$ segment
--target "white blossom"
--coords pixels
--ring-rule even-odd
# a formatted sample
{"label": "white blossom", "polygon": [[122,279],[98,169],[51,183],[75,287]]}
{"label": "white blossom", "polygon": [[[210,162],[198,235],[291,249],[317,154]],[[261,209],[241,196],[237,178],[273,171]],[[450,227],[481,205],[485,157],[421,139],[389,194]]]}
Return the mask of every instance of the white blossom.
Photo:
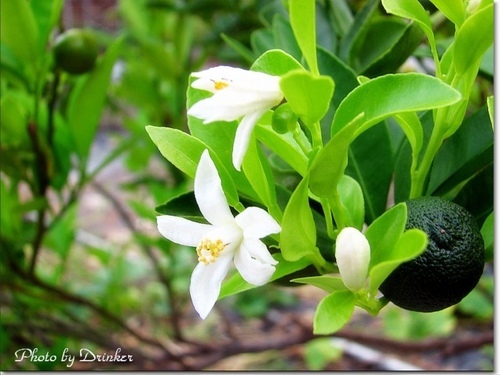
{"label": "white blossom", "polygon": [[249,207],[234,217],[222,189],[221,181],[216,168],[206,149],[202,155],[195,174],[194,187],[195,197],[200,210],[208,224],[200,223],[178,217],[167,215],[157,217],[158,230],[165,238],[182,245],[196,247],[199,262],[191,275],[190,293],[193,305],[203,320],[212,309],[220,293],[221,284],[233,263],[241,275],[248,283],[259,286],[268,282],[275,270],[275,266],[278,262],[270,254],[266,246],[260,239],[268,235],[281,232],[281,227],[265,210],[255,207]]}
{"label": "white blossom", "polygon": [[190,84],[193,88],[208,91],[214,94],[210,97],[199,101],[190,107],[187,114],[202,119],[204,124],[218,121],[232,121],[241,119],[237,129],[232,152],[233,165],[237,170],[241,170],[241,165],[249,143],[252,132],[258,120],[263,116],[265,112],[279,104],[284,97],[279,85],[280,77],[270,75],[263,73],[225,66],[218,66],[199,72],[192,73],[193,77],[198,78]]}

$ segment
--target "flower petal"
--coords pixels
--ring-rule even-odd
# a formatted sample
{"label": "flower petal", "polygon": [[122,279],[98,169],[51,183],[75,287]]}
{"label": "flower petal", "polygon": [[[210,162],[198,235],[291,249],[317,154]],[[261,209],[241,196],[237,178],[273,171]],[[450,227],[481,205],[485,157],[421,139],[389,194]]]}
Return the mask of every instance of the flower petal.
{"label": "flower petal", "polygon": [[241,166],[249,144],[252,132],[257,122],[268,109],[264,109],[258,111],[247,114],[242,120],[240,124],[237,129],[233,146],[232,159],[234,167],[239,171],[241,170]]}
{"label": "flower petal", "polygon": [[280,225],[275,221],[269,213],[262,209],[257,207],[249,207],[235,217],[235,221],[243,231],[243,236],[246,238],[262,238],[270,234],[279,233],[281,229]]}
{"label": "flower petal", "polygon": [[275,260],[270,253],[266,245],[261,241],[257,239],[249,239],[245,238],[242,243],[242,245],[249,253],[251,257],[256,259],[263,263],[268,263],[266,264],[275,265],[279,262]]}
{"label": "flower petal", "polygon": [[335,247],[335,255],[338,267],[343,281],[346,287],[353,291],[357,291],[364,286],[368,272],[370,260],[370,246],[368,241],[364,235],[358,230],[352,227],[344,227],[337,237]]}
{"label": "flower petal", "polygon": [[256,259],[251,257],[250,253],[244,241],[236,252],[234,258],[234,262],[237,269],[245,281],[253,285],[260,286],[267,283],[275,271],[275,268],[272,264],[264,263]]}
{"label": "flower petal", "polygon": [[210,157],[208,150],[205,150],[200,159],[197,169],[194,181],[194,189],[195,197],[201,212],[207,221],[214,225],[224,225],[234,223],[234,218],[231,212],[222,188],[221,181],[214,163]]}
{"label": "flower petal", "polygon": [[175,243],[187,246],[197,246],[203,237],[212,227],[211,225],[194,222],[183,218],[167,215],[157,216],[157,226],[160,233],[169,240]]}
{"label": "flower petal", "polygon": [[238,119],[250,112],[252,112],[263,107],[272,108],[261,101],[256,93],[234,93],[234,90],[227,89],[223,91],[215,93],[214,95],[208,98],[198,101],[188,109],[187,114],[203,120],[205,124],[217,121],[233,121]]}
{"label": "flower petal", "polygon": [[190,293],[194,307],[202,319],[205,319],[208,314],[212,309],[216,302],[220,293],[221,284],[228,272],[230,268],[232,258],[232,254],[228,254],[228,256],[220,256],[215,263],[207,265],[200,263],[196,266],[191,276]]}

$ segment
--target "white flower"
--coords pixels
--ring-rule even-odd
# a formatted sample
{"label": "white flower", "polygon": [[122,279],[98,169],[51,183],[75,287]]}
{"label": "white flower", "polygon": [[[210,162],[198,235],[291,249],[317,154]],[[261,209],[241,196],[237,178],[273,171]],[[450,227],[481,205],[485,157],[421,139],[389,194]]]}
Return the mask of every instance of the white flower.
{"label": "white flower", "polygon": [[338,267],[343,281],[347,288],[353,291],[357,291],[363,287],[367,276],[370,259],[370,246],[365,236],[358,230],[352,227],[345,227],[339,234],[336,240],[336,247],[335,254]]}
{"label": "white flower", "polygon": [[190,292],[193,304],[200,316],[204,319],[212,309],[219,295],[222,281],[227,274],[233,261],[237,269],[245,280],[251,284],[260,286],[268,282],[275,270],[275,266],[278,262],[270,254],[266,246],[260,239],[270,234],[281,232],[279,224],[264,210],[256,207],[248,207],[234,218],[232,214],[221,186],[221,181],[216,168],[206,149],[202,155],[198,165],[194,181],[194,192],[197,203],[202,214],[209,224],[198,223],[183,218],[166,215],[157,217],[158,230],[165,238],[182,245],[196,247],[199,262],[195,268],[191,277]]}
{"label": "white flower", "polygon": [[242,118],[237,130],[234,142],[232,157],[234,167],[240,171],[243,158],[248,148],[250,137],[255,125],[265,112],[280,103],[284,97],[279,85],[280,77],[274,76],[259,72],[255,72],[227,66],[219,66],[191,74],[198,79],[190,85],[194,88],[211,92],[213,96],[199,101],[189,108],[188,114],[204,120],[204,124],[216,121],[233,121]]}

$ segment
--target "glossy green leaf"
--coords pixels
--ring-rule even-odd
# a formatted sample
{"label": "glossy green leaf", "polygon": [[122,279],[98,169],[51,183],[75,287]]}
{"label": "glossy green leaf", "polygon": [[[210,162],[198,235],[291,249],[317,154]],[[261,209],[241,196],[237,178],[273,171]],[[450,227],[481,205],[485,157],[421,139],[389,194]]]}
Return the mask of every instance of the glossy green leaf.
{"label": "glossy green leaf", "polygon": [[300,148],[294,139],[291,133],[281,134],[274,131],[270,125],[260,124],[254,129],[258,140],[265,144],[272,151],[279,156],[303,177],[307,172],[307,167],[308,159],[307,157]]}
{"label": "glossy green leaf", "polygon": [[373,222],[367,229],[365,235],[370,245],[371,256],[370,263],[370,269],[380,263],[390,259],[390,254],[397,241],[404,231],[405,229],[407,217],[407,208],[405,203],[399,203],[387,211]]}
{"label": "glossy green leaf", "polygon": [[[310,264],[305,258],[297,261],[291,262],[285,260],[281,254],[273,254],[273,258],[279,262],[276,266],[276,270],[272,276],[269,282],[276,280],[292,273],[303,269]],[[245,291],[257,287],[246,282],[238,272],[236,272],[223,283],[219,297],[219,299]]]}
{"label": "glossy green leaf", "polygon": [[463,0],[430,0],[436,7],[442,13],[451,21],[458,26],[462,25],[466,17],[464,2]]}
{"label": "glossy green leaf", "polygon": [[319,276],[304,277],[290,280],[293,282],[305,284],[312,285],[319,288],[324,290],[330,293],[337,291],[347,290],[347,288],[344,284],[341,277],[328,275],[323,275]]}
{"label": "glossy green leaf", "polygon": [[429,15],[428,14],[422,5],[418,0],[407,0],[403,1],[397,0],[382,0],[382,3],[387,12],[392,14],[412,20],[419,24],[426,36],[428,40],[435,63],[439,64],[439,58],[437,50],[436,43],[432,26]]}
{"label": "glossy green leaf", "polygon": [[313,333],[317,335],[322,334],[331,334],[341,329],[350,319],[354,310],[356,298],[354,294],[350,291],[337,291],[324,298],[318,305],[315,313],[313,327]]}
{"label": "glossy green leaf", "polygon": [[312,192],[320,197],[330,197],[343,175],[348,162],[348,152],[351,140],[353,139],[355,131],[364,120],[364,114],[360,113],[351,123],[344,127],[338,132],[331,139],[319,153],[310,169],[310,188]]}
{"label": "glossy green leaf", "polygon": [[453,202],[458,204],[463,207],[473,215],[478,225],[481,226],[484,221],[494,208],[494,174],[495,174],[493,160],[490,163],[480,170],[464,185],[461,188],[457,195],[453,198]]}
{"label": "glossy green leaf", "polygon": [[345,174],[340,180],[337,186],[337,188],[341,203],[345,209],[344,214],[345,226],[354,227],[361,231],[365,220],[365,208],[363,196],[363,192],[359,183],[355,179]]}
{"label": "glossy green leaf", "polygon": [[[176,129],[163,127],[147,126],[146,130],[154,143],[155,143],[162,155],[168,160],[177,168],[192,178],[194,178],[199,161],[204,150],[210,148],[198,139],[186,133]],[[232,206],[236,206],[239,201],[238,194],[230,176],[220,161],[217,153],[211,151],[210,155],[212,159],[217,167],[228,203]]]}
{"label": "glossy green leaf", "polygon": [[357,54],[356,58],[352,61],[351,66],[359,73],[371,77],[379,76],[383,74],[395,72],[408,58],[414,51],[421,42],[423,34],[422,30],[413,23],[408,23],[404,20],[394,17],[375,18],[368,26],[366,33],[363,38],[359,40],[360,46],[356,46]]}
{"label": "glossy green leaf", "polygon": [[335,55],[321,47],[318,50],[318,63],[321,74],[330,76],[335,83],[335,88],[331,105],[336,109],[342,101],[355,87],[359,85],[356,78],[356,74],[352,68],[347,65]]}
{"label": "glossy green leaf", "polygon": [[316,229],[308,198],[308,183],[309,179],[306,176],[296,188],[291,197],[285,209],[282,222],[282,229],[280,237],[280,244],[282,255],[286,260],[291,262],[296,261],[304,257],[315,257],[319,256],[319,250],[316,246]]}
{"label": "glossy green leaf", "polygon": [[302,53],[300,48],[295,38],[290,22],[286,16],[281,14],[277,14],[273,16],[272,29],[275,48],[281,49],[292,56],[298,60],[302,60]]}
{"label": "glossy green leaf", "polygon": [[[479,64],[484,54],[492,44],[494,39],[494,7],[492,3],[491,5],[481,9],[468,18],[457,32],[453,46],[453,60],[457,74],[464,74],[470,68]],[[461,0],[455,1],[464,4]]]}
{"label": "glossy green leaf", "polygon": [[164,215],[168,215],[185,218],[186,219],[199,222],[206,222],[199,208],[193,191],[189,191],[191,192],[184,193],[174,197],[165,203],[161,205],[156,207],[155,210],[158,214]]}
{"label": "glossy green leaf", "polygon": [[494,155],[493,153],[494,139],[493,129],[491,127],[487,109],[484,107],[465,120],[455,134],[446,140],[436,156],[430,175],[427,191],[426,195],[444,195],[461,183],[472,177],[488,165],[493,162]]}
{"label": "glossy green leaf", "polygon": [[345,98],[338,108],[332,123],[332,135],[348,124],[361,113],[365,113],[364,121],[357,131],[358,135],[378,122],[392,115],[404,112],[410,112],[443,107],[457,102],[461,97],[460,93],[440,80],[427,75],[416,73],[408,73],[404,74],[395,74],[382,76],[371,80],[356,88]]}
{"label": "glossy green leaf", "polygon": [[375,295],[377,290],[386,278],[402,263],[411,260],[421,254],[426,249],[428,241],[426,233],[419,229],[409,229],[401,235],[392,249],[386,249],[387,253],[386,260],[376,264],[371,269],[369,273],[369,292],[371,295]]}
{"label": "glossy green leaf", "polygon": [[317,59],[316,52],[316,40],[315,7],[315,0],[289,0],[289,9],[290,21],[295,37],[310,70],[314,75],[318,75]]}
{"label": "glossy green leaf", "polygon": [[283,51],[278,49],[275,49],[267,51],[255,60],[251,67],[251,70],[265,73],[270,75],[281,76],[291,71],[304,69],[301,64],[290,55]]}
{"label": "glossy green leaf", "polygon": [[[275,214],[281,216],[281,212],[275,212],[277,207],[275,187],[274,178],[267,158],[263,154],[258,145],[254,137],[251,138],[242,166],[242,170],[263,204],[271,210],[271,214]],[[280,219],[280,217],[276,217],[276,219]]]}
{"label": "glossy green leaf", "polygon": [[369,26],[369,20],[376,12],[379,4],[379,0],[370,0],[365,3],[363,8],[357,13],[353,21],[349,30],[341,42],[338,56],[349,65],[351,65],[353,59],[355,59],[359,51],[355,50],[356,45],[360,46],[359,40],[364,36]]}
{"label": "glossy green leaf", "polygon": [[[390,186],[393,176],[394,155],[391,146],[391,142],[386,124],[379,124],[364,132],[351,143],[348,153],[348,164],[345,170],[345,174],[351,176],[358,182],[361,187],[363,192],[365,212],[365,222],[369,224],[384,212],[386,209]],[[373,157],[373,150],[377,149],[377,157]]]}
{"label": "glossy green leaf", "polygon": [[98,127],[102,111],[106,101],[106,97],[113,67],[120,53],[122,47],[123,39],[121,38],[108,47],[108,50],[96,68],[87,75],[81,78],[71,95],[69,101],[67,116],[67,120],[76,146],[76,150],[81,158],[86,158]]}
{"label": "glossy green leaf", "polygon": [[330,76],[322,76],[316,77],[304,70],[296,70],[288,73],[283,76],[280,82],[280,86],[288,102],[293,110],[306,124],[310,126],[319,121],[325,115],[328,110],[330,102],[334,89],[334,83]]}

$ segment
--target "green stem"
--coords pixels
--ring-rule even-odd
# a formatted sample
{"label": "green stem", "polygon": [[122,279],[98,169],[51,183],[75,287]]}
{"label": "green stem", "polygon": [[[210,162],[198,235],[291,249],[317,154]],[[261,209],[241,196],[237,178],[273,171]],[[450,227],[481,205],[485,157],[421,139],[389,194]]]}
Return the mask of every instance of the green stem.
{"label": "green stem", "polygon": [[326,223],[327,233],[329,237],[333,239],[336,237],[335,232],[335,228],[333,224],[333,222],[330,205],[328,201],[325,199],[321,199],[321,203],[323,210]]}
{"label": "green stem", "polygon": [[292,133],[294,139],[301,149],[305,155],[308,155],[311,150],[311,146],[310,145],[305,143],[304,137],[305,137],[299,126],[298,125]]}

